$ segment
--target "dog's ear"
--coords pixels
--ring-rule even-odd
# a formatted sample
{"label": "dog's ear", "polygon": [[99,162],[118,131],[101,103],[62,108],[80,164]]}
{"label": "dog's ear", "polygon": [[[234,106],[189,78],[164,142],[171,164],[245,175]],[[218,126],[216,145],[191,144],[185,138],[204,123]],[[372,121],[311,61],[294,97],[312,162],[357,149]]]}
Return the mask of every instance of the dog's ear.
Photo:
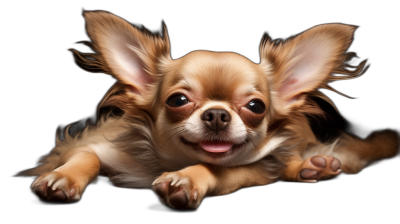
{"label": "dog's ear", "polygon": [[[272,99],[278,110],[287,113],[297,108],[305,105],[307,95],[314,92],[319,88],[325,88],[332,89],[326,84],[333,80],[352,78],[360,76],[366,62],[362,62],[355,71],[346,70],[346,62],[356,55],[353,53],[346,53],[353,39],[353,33],[357,27],[355,26],[340,24],[326,24],[317,26],[284,41],[278,40],[272,41],[267,34],[264,35],[260,47],[261,65],[267,73],[267,77],[270,84]],[[344,77],[333,76],[332,73],[343,73]]]}
{"label": "dog's ear", "polygon": [[154,34],[143,27],[139,28],[129,23],[123,19],[105,11],[84,11],[83,15],[86,21],[86,30],[92,42],[83,42],[93,49],[98,54],[87,54],[72,50],[74,54],[77,64],[84,69],[93,72],[104,72],[112,75],[128,87],[130,91],[139,95],[143,94],[147,89],[148,85],[156,81],[158,73],[158,66],[164,61],[170,59],[170,48],[168,36],[165,24],[163,22],[162,33],[162,37],[159,33]]}

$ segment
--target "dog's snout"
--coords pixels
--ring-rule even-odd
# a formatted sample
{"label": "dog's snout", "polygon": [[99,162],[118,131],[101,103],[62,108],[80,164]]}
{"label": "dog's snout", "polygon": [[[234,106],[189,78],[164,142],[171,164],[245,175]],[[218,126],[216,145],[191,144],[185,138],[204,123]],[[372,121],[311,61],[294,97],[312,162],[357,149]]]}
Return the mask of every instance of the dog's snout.
{"label": "dog's snout", "polygon": [[202,114],[201,119],[205,122],[206,126],[217,133],[222,130],[226,128],[231,120],[231,116],[228,111],[227,111],[223,109],[208,109]]}

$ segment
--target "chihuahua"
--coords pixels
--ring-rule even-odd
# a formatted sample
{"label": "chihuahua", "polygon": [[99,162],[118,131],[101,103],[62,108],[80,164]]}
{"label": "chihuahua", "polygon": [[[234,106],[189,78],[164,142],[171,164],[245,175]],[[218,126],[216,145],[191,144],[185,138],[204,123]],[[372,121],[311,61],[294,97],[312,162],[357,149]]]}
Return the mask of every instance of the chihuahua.
{"label": "chihuahua", "polygon": [[[143,188],[152,188],[164,204],[177,209],[196,209],[205,196],[227,194],[244,187],[268,184],[280,180],[312,183],[333,177],[341,173],[357,173],[371,162],[394,156],[398,151],[398,133],[389,129],[372,133],[365,140],[342,131],[323,138],[322,132],[332,133],[329,127],[313,128],[316,121],[330,120],[337,112],[332,101],[317,89],[324,88],[338,92],[328,85],[329,82],[356,78],[364,74],[368,67],[365,60],[355,66],[347,64],[357,54],[347,51],[353,40],[353,34],[357,27],[338,23],[318,25],[286,40],[273,40],[265,33],[260,44],[260,64],[255,63],[238,54],[230,52],[193,51],[178,59],[171,59],[169,38],[164,22],[160,33],[153,33],[142,27],[134,26],[123,19],[105,11],[83,11],[87,33],[91,41],[80,42],[90,47],[95,53],[84,53],[71,49],[77,65],[86,71],[108,73],[118,80],[99,103],[96,123],[87,122],[81,130],[73,123],[57,133],[56,146],[49,154],[41,158],[37,167],[23,171],[17,175],[38,176],[30,188],[44,201],[70,202],[79,200],[87,185],[99,174],[107,175],[116,186]],[[329,114],[322,105],[334,108]]]}

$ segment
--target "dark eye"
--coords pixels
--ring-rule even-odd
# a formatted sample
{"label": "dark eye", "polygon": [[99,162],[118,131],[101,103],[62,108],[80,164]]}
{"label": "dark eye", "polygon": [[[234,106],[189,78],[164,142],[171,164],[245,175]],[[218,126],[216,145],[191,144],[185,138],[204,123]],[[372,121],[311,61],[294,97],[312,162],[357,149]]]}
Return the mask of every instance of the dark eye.
{"label": "dark eye", "polygon": [[265,107],[263,103],[259,102],[260,101],[252,100],[254,101],[250,101],[246,106],[246,108],[257,114],[261,114],[265,111]]}
{"label": "dark eye", "polygon": [[167,103],[166,101],[167,105],[168,105],[172,107],[179,107],[184,105],[188,103],[189,103],[189,101],[185,96],[181,94],[176,94],[178,95],[174,95],[168,98]]}

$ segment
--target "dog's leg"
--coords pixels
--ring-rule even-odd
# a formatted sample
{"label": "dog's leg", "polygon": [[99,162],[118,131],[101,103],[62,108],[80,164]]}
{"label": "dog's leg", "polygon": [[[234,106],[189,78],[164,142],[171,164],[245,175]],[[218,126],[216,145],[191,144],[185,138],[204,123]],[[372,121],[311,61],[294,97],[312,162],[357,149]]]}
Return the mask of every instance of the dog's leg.
{"label": "dog's leg", "polygon": [[176,172],[169,172],[165,173],[156,179],[153,184],[153,189],[165,204],[173,208],[182,209],[194,209],[198,207],[204,197],[208,195],[221,195],[230,193],[244,187],[269,184],[276,181],[278,177],[275,177],[268,172],[263,165],[261,161],[253,164],[235,167],[217,167],[207,164],[200,164],[188,167]]}
{"label": "dog's leg", "polygon": [[342,169],[346,173],[357,173],[370,163],[377,160],[392,157],[398,153],[399,147],[399,137],[397,132],[389,130],[385,130],[372,133],[364,140],[352,135],[345,134],[335,142],[331,144],[319,144],[309,148],[302,153],[297,154],[291,157],[285,165],[286,165],[281,179],[290,181],[313,182],[322,179],[326,179],[338,175]]}
{"label": "dog's leg", "polygon": [[286,166],[282,175],[281,179],[288,181],[310,182],[312,183],[322,179],[327,179],[340,174],[341,170],[341,164],[340,160],[332,156],[328,155],[322,155],[322,154],[309,157],[304,160],[299,154],[291,157],[289,161],[285,164]]}
{"label": "dog's leg", "polygon": [[85,147],[79,147],[69,150],[62,155],[58,164],[58,168],[51,172],[39,176],[33,183],[31,187],[34,192],[42,199],[48,201],[70,202],[79,200],[87,184],[98,174],[100,167],[100,163],[98,157],[91,151],[89,146]]}

